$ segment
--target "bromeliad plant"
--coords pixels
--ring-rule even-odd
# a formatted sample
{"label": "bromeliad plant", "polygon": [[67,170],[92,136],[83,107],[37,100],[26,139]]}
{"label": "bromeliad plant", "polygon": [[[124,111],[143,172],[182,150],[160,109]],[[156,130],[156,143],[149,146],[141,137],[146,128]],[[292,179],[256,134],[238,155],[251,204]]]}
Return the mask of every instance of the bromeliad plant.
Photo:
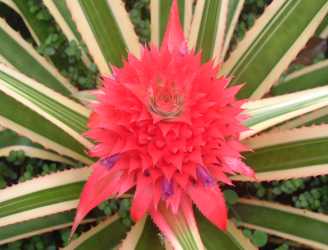
{"label": "bromeliad plant", "polygon": [[[25,41],[3,21],[0,22],[0,100],[0,125],[11,129],[33,141],[2,137],[0,154],[5,155],[12,149],[24,149],[27,155],[74,165],[83,164],[93,166],[62,171],[8,187],[0,191],[0,244],[73,225],[73,232],[80,223],[88,223],[103,218],[95,216],[84,218],[95,207],[105,200],[132,197],[131,217],[136,223],[129,230],[113,215],[68,245],[67,249],[202,249],[256,249],[242,234],[235,224],[259,230],[319,249],[328,249],[328,216],[310,212],[283,205],[242,197],[230,208],[229,216],[221,189],[232,185],[231,180],[257,182],[322,175],[328,173],[326,152],[328,140],[327,125],[296,128],[327,114],[328,88],[320,86],[328,82],[326,61],[299,71],[279,81],[280,76],[304,46],[328,13],[327,0],[305,1],[274,0],[266,9],[264,13],[229,56],[228,49],[244,0],[198,0],[193,9],[193,1],[152,0],[150,4],[152,40],[148,46],[141,46],[121,0],[109,1],[76,0],[72,1],[46,0],[45,4],[68,39],[81,45],[84,62],[88,67],[92,57],[102,76],[99,89],[93,92],[77,91],[54,67],[50,59],[42,57]],[[22,15],[37,44],[43,34],[26,10],[26,1],[0,0]],[[273,85],[282,95],[263,99]],[[309,79],[309,85],[298,86],[297,81]],[[320,36],[325,36],[327,28],[320,26]],[[77,212],[71,212],[78,206]]]}

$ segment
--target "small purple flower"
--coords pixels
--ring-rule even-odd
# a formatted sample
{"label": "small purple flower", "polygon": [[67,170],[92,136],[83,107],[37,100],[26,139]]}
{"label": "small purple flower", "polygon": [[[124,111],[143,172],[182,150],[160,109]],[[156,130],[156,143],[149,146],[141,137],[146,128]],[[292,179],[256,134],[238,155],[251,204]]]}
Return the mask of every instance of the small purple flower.
{"label": "small purple flower", "polygon": [[213,186],[215,183],[215,181],[213,177],[208,173],[207,169],[202,166],[203,165],[198,165],[196,170],[197,176],[202,183],[206,186]]}
{"label": "small purple flower", "polygon": [[163,178],[162,183],[162,187],[163,195],[164,199],[166,199],[170,197],[174,192],[172,182],[167,180],[166,178]]}
{"label": "small purple flower", "polygon": [[108,157],[106,157],[100,160],[100,164],[107,168],[109,170],[114,166],[116,162],[120,159],[121,155],[122,154],[116,153],[118,154],[114,154]]}

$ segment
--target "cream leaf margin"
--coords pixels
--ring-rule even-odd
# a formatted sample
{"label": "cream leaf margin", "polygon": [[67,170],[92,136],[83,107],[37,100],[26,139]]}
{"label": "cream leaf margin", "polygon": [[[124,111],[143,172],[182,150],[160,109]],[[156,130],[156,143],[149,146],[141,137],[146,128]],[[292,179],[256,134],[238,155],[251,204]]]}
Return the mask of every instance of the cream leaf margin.
{"label": "cream leaf margin", "polygon": [[0,116],[0,125],[6,128],[8,128],[14,131],[18,134],[26,137],[30,139],[34,142],[41,144],[44,148],[49,149],[51,149],[58,153],[58,154],[67,156],[79,161],[80,161],[86,164],[92,164],[92,162],[94,162],[84,155],[79,154],[70,149],[59,144],[24,127],[2,116]]}
{"label": "cream leaf margin", "polygon": [[[8,67],[0,64],[0,71],[4,72],[17,80],[34,89],[45,95],[51,99],[55,100],[65,106],[69,108],[75,112],[87,118],[91,112],[83,106],[69,99],[50,89],[46,87],[34,80],[24,75],[19,72]],[[10,85],[0,78],[0,90],[6,94],[10,96],[19,102],[33,110],[66,132],[75,139],[87,148],[90,148],[94,145],[91,142],[63,122],[54,117],[34,103],[29,100],[21,94],[17,93],[17,91],[6,85]]]}
{"label": "cream leaf margin", "polygon": [[30,32],[32,36],[32,37],[37,44],[40,45],[40,41],[35,33],[32,28],[27,21],[25,17],[14,2],[11,0],[0,0],[0,2],[4,3],[5,4],[9,7],[13,9],[13,10],[17,12],[24,21],[25,24]]}
{"label": "cream leaf margin", "polygon": [[9,155],[11,151],[19,151],[21,150],[29,157],[52,161],[59,162],[71,165],[75,165],[75,162],[68,159],[57,154],[41,149],[29,146],[19,145],[14,145],[16,146],[11,146],[5,147],[0,149],[0,157],[7,156]]}
{"label": "cream leaf margin", "polygon": [[221,60],[224,60],[224,58],[228,51],[233,34],[235,29],[238,22],[239,17],[245,2],[245,0],[239,0],[239,2],[235,11],[230,25],[227,30],[225,38],[223,47],[222,52]]}
{"label": "cream leaf margin", "polygon": [[81,0],[66,0],[66,3],[69,9],[72,16],[73,21],[74,21],[81,36],[88,48],[89,52],[97,66],[102,76],[103,75],[111,75],[111,70],[103,54],[95,36],[91,28],[79,2]]}
{"label": "cream leaf margin", "polygon": [[111,224],[119,219],[119,216],[116,214],[114,215],[99,223],[99,224],[80,236],[80,237],[70,243],[69,245],[62,249],[63,250],[73,250],[77,248],[86,240],[91,237],[95,235]]}
{"label": "cream leaf margin", "polygon": [[[54,0],[43,0],[43,3],[47,8],[55,20],[56,22],[63,32],[68,40],[69,41],[74,41],[78,44],[80,44],[80,42],[78,38],[76,37],[74,33],[66,22],[64,18],[56,6],[54,2]],[[88,57],[88,56],[82,48],[80,48],[80,49],[82,53],[82,61],[88,66],[92,63]]]}
{"label": "cream leaf margin", "polygon": [[144,217],[144,218],[138,221],[131,229],[128,233],[126,237],[122,242],[118,248],[118,250],[122,250],[135,249],[141,236],[144,229],[145,224],[146,220],[146,217]]}
{"label": "cream leaf margin", "polygon": [[[241,198],[238,203],[265,207],[268,208],[279,210],[289,213],[305,217],[316,220],[322,221],[328,224],[328,216],[323,214],[311,212],[307,210],[299,209],[288,206],[278,204],[269,202],[250,199],[245,199]],[[273,235],[294,241],[299,242],[308,246],[313,247],[324,250],[328,250],[328,246],[324,244],[313,241],[289,234],[263,227],[254,225],[248,223],[240,222],[241,225],[249,228],[262,231],[267,233]]]}
{"label": "cream leaf margin", "polygon": [[40,191],[56,187],[78,182],[85,181],[91,173],[91,167],[84,167],[82,168],[66,170],[44,176],[37,177],[27,181],[8,187],[4,189],[0,190],[0,203],[19,197]]}
{"label": "cream leaf margin", "polygon": [[0,28],[6,33],[13,39],[17,42],[17,44],[25,50],[32,57],[41,65],[55,78],[71,93],[73,93],[77,92],[77,89],[70,84],[68,80],[61,75],[58,70],[43,57],[37,53],[35,49],[27,42],[21,37],[19,33],[12,29],[4,20],[0,18]]}

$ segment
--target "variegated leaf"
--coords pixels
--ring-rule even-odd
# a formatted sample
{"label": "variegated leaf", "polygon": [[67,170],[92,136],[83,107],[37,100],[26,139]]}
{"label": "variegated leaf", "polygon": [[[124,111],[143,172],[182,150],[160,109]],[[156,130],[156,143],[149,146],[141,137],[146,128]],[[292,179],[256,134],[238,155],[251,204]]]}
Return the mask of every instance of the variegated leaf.
{"label": "variegated leaf", "polygon": [[214,59],[216,63],[221,62],[222,58],[222,52],[224,44],[224,40],[226,27],[226,22],[228,10],[228,0],[200,0],[196,2],[195,12],[193,16],[191,28],[189,38],[189,44],[191,48],[195,48],[197,52],[198,51],[202,51],[202,60],[207,61],[212,58]]}
{"label": "variegated leaf", "polygon": [[124,4],[121,0],[112,1],[108,0],[99,0],[95,1],[91,0],[75,0],[77,1],[66,0],[66,3],[72,15],[74,21],[93,59],[97,65],[99,70],[102,75],[111,74],[110,64],[121,67],[122,61],[127,55],[127,51],[129,51],[135,55],[138,56],[140,52],[140,45],[136,34],[134,31],[133,26],[125,9]]}
{"label": "variegated leaf", "polygon": [[28,1],[22,0],[0,0],[0,2],[2,2],[11,8],[19,14],[24,21],[33,38],[35,42],[39,45],[44,42],[47,38],[49,33],[48,31],[49,27],[48,27],[47,23],[39,21],[34,13],[30,11],[30,6]]}
{"label": "variegated leaf", "polygon": [[15,133],[6,129],[2,129],[4,130],[0,130],[0,157],[7,156],[13,151],[24,151],[25,155],[29,157],[59,162],[71,165],[76,164],[75,162],[69,159],[56,154],[52,152],[46,150],[39,145],[34,143],[27,138],[19,136]]}
{"label": "variegated leaf", "polygon": [[51,88],[63,94],[68,95],[76,91],[76,90],[68,81],[68,80],[61,76],[58,70],[44,58],[38,54],[36,50],[28,43],[14,30],[2,19],[0,19],[0,57],[4,59],[0,60],[23,73],[41,82],[46,86]]}
{"label": "variegated leaf", "polygon": [[228,51],[231,40],[238,21],[241,12],[244,4],[245,0],[229,0],[228,3],[228,8],[226,24],[226,29],[225,33],[226,33],[223,46],[221,59],[222,61],[225,57]]}
{"label": "variegated leaf", "polygon": [[277,85],[272,88],[273,95],[279,95],[312,88],[321,86],[328,85],[328,59],[321,62],[310,66],[308,66],[289,75],[288,75],[283,79]]}
{"label": "variegated leaf", "polygon": [[319,126],[299,128],[285,131],[264,133],[264,134],[247,139],[245,142],[253,151],[245,154],[246,159],[246,163],[254,169],[256,173],[256,179],[252,180],[245,177],[239,176],[234,177],[235,180],[263,181],[280,180],[285,179],[298,178],[328,174],[328,160],[326,152],[328,147],[328,125],[323,125]]}
{"label": "variegated leaf", "polygon": [[65,0],[43,0],[43,3],[47,8],[66,37],[68,41],[74,41],[79,45],[82,52],[82,58],[83,62],[87,65],[90,65],[91,63],[86,50],[85,50],[81,40],[81,37],[76,28],[75,24],[72,19],[71,15],[67,7]]}
{"label": "variegated leaf", "polygon": [[238,204],[234,208],[234,213],[240,225],[250,228],[258,230],[289,240],[305,245],[311,248],[320,249],[328,249],[328,238],[325,236],[328,229],[328,216],[321,214],[274,203],[256,200],[246,199],[240,199]]}
{"label": "variegated leaf", "polygon": [[[69,227],[71,226],[75,215],[75,211],[66,211],[68,212],[56,213],[43,217],[32,219],[28,219],[23,221],[16,224],[11,224],[0,228],[0,245],[7,244],[5,243],[13,242],[17,241],[21,239],[29,238],[35,235],[38,235]],[[101,216],[97,214],[92,214],[80,224],[94,222]]]}
{"label": "variegated leaf", "polygon": [[229,221],[227,231],[223,232],[210,223],[209,221],[199,214],[198,213],[197,219],[200,232],[202,239],[207,250],[227,249],[232,250],[255,250],[257,249],[243,234],[235,225],[232,221]]}
{"label": "variegated leaf", "polygon": [[22,222],[22,221],[34,219],[74,209],[77,205],[79,196],[84,183],[90,173],[90,168],[82,168],[80,169],[76,169],[68,170],[40,177],[21,183],[0,190],[0,228],[5,226]]}
{"label": "variegated leaf", "polygon": [[0,124],[5,127],[9,127],[18,133],[23,135],[40,144],[57,152],[86,163],[91,163],[91,161],[85,154],[86,149],[94,145],[80,134],[86,131],[86,122],[90,111],[77,103],[61,95],[18,72],[3,65],[0,65],[0,101],[3,107],[9,108],[0,110]]}
{"label": "variegated leaf", "polygon": [[321,23],[316,32],[316,34],[319,38],[323,39],[327,39],[328,37],[328,17],[327,15]]}
{"label": "variegated leaf", "polygon": [[307,113],[328,106],[328,88],[326,86],[284,95],[246,103],[243,107],[246,111],[244,112],[250,117],[243,123],[251,129],[241,134],[241,139],[244,139],[283,122]]}
{"label": "variegated leaf", "polygon": [[63,250],[87,250],[92,249],[97,245],[97,250],[101,250],[114,249],[117,247],[128,231],[128,229],[119,219],[118,214],[110,217],[104,221],[100,223],[95,227],[85,233],[77,239],[71,242],[67,247],[63,248]]}
{"label": "variegated leaf", "polygon": [[309,1],[299,0],[292,1],[286,0],[280,0],[272,2],[255,24],[247,33],[244,39],[239,44],[226,63],[223,64],[222,74],[234,76],[232,84],[246,83],[244,87],[238,95],[240,97],[249,97],[253,99],[257,99],[263,96],[279,78],[281,74],[295,58],[298,53],[304,46],[324,18],[328,11],[328,2],[325,0]]}

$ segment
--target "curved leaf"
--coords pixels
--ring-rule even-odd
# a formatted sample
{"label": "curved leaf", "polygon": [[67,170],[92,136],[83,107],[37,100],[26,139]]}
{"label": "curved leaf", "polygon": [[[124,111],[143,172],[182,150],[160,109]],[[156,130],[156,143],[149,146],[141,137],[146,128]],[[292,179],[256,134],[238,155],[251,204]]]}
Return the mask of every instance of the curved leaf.
{"label": "curved leaf", "polygon": [[[47,138],[54,140],[56,143],[70,148],[70,150],[84,155],[84,150],[93,144],[81,135],[86,129],[87,118],[89,114],[89,110],[77,103],[43,86],[37,82],[3,65],[0,65],[0,90],[4,93],[1,98],[5,107],[17,107],[19,113],[28,110],[29,115],[33,113],[35,118],[40,120],[40,116],[45,119],[48,124],[48,128],[42,124],[28,123],[37,121],[29,120],[33,117],[26,116],[27,112],[21,118],[16,115],[8,110],[1,110],[0,113],[6,119],[15,122],[25,120],[18,125],[28,126],[28,129]],[[66,154],[74,159],[78,156],[65,152],[68,150],[62,152],[58,147],[56,149],[44,142],[41,142],[36,139],[35,141],[62,154]],[[0,124],[11,128],[17,132],[29,137],[29,135],[24,133],[21,129],[12,127],[4,121],[0,121]],[[53,130],[52,134],[45,133],[47,129]],[[65,134],[67,135],[57,138],[58,134]],[[74,145],[69,141],[75,141]],[[83,156],[84,162],[87,157]],[[13,102],[11,98],[16,99]],[[36,138],[29,138],[33,140]]]}
{"label": "curved leaf", "polygon": [[46,40],[49,33],[48,31],[49,27],[48,26],[45,22],[41,22],[39,21],[34,13],[30,11],[30,5],[29,7],[28,1],[22,0],[0,0],[2,2],[3,2],[15,10],[22,17],[25,22],[26,25],[31,33],[33,38],[38,45],[42,43]]}
{"label": "curved leaf", "polygon": [[328,59],[319,63],[309,66],[308,66],[289,75],[280,82],[279,84],[272,88],[273,95],[279,95],[293,92],[312,88],[321,86],[328,85]]}
{"label": "curved leaf", "polygon": [[151,249],[164,249],[161,246],[158,235],[156,235],[156,231],[151,231],[149,230],[154,229],[149,218],[143,218],[134,225],[133,225],[131,229],[128,233],[126,237],[122,242],[119,247],[119,250],[130,249],[141,249],[143,250],[148,248],[151,247]]}
{"label": "curved leaf", "polygon": [[81,37],[77,30],[75,24],[72,19],[71,15],[67,7],[65,0],[43,0],[43,3],[47,8],[66,37],[68,41],[74,41],[79,45],[82,52],[82,58],[83,62],[87,65],[88,65],[92,64],[87,54],[87,51],[83,49],[83,45],[81,41]]}
{"label": "curved leaf", "polygon": [[[265,181],[287,179],[321,175],[328,174],[328,158],[326,153],[328,148],[328,125],[324,125],[320,126],[300,128],[287,131],[271,132],[246,140],[246,144],[255,151],[251,152],[245,154],[247,164],[253,168],[256,173],[256,181]],[[234,178],[238,180],[252,180],[239,176]]]}
{"label": "curved leaf", "polygon": [[199,214],[197,218],[198,223],[201,236],[207,250],[227,249],[232,250],[256,250],[257,248],[251,244],[251,243],[237,228],[233,223],[234,222],[229,221],[228,227],[226,233],[218,229],[205,218]]}
{"label": "curved leaf", "polygon": [[[9,219],[11,223],[20,221],[19,214],[32,210],[37,211],[37,209],[46,206],[54,205],[66,202],[65,207],[61,207],[62,211],[66,211],[75,208],[85,180],[86,180],[90,173],[91,169],[89,168],[83,168],[77,169],[68,170],[40,177],[15,185],[0,190],[0,226],[9,224]],[[31,213],[30,218],[42,216],[40,213]],[[53,211],[44,211],[43,217],[47,215],[53,214]],[[27,217],[23,217],[23,219],[30,219]]]}
{"label": "curved leaf", "polygon": [[21,150],[29,157],[59,162],[72,165],[76,163],[66,158],[45,150],[40,145],[33,143],[27,138],[19,136],[15,133],[9,130],[3,129],[5,130],[0,130],[0,157],[7,156],[9,155],[11,151],[19,151]]}
{"label": "curved leaf", "polygon": [[74,21],[84,41],[88,48],[90,53],[98,67],[102,75],[111,74],[109,63],[118,66],[122,66],[122,59],[127,56],[127,50],[137,56],[140,54],[140,45],[137,36],[134,31],[133,26],[124,7],[124,3],[120,0],[113,1],[107,0],[99,0],[95,1],[91,0],[78,0],[76,1],[66,0],[66,3],[72,15]]}
{"label": "curved leaf", "polygon": [[328,17],[327,15],[321,23],[316,32],[316,35],[322,39],[327,39],[328,37]]}
{"label": "curved leaf", "polygon": [[319,87],[309,90],[307,90],[281,96],[263,99],[258,101],[249,102],[243,105],[245,112],[249,117],[244,123],[251,130],[241,133],[241,139],[244,139],[266,129],[274,126],[283,122],[307,113],[328,106],[328,87]]}
{"label": "curved leaf", "polygon": [[86,106],[89,107],[90,105],[91,104],[97,102],[97,98],[95,94],[95,90],[81,90],[83,91],[79,91],[73,94],[73,98],[74,97]]}
{"label": "curved leaf", "polygon": [[160,240],[160,236],[158,231],[156,227],[149,218],[148,218],[145,223],[142,233],[139,238],[136,246],[135,250],[160,250],[164,249],[162,242]]}
{"label": "curved leaf", "polygon": [[255,24],[247,33],[243,41],[239,43],[236,49],[231,55],[227,62],[223,64],[222,74],[234,76],[232,83],[234,85],[246,82],[244,88],[239,92],[238,96],[242,98],[249,97],[253,99],[257,99],[263,96],[279,78],[281,74],[294,59],[298,53],[305,45],[308,40],[313,34],[323,18],[324,18],[328,11],[328,2],[325,0],[309,1],[297,0],[294,1],[284,0],[272,2]]}
{"label": "curved leaf", "polygon": [[70,225],[74,217],[72,213],[68,218],[64,215],[64,222],[59,218],[56,223],[57,214],[71,210],[76,208],[79,196],[85,180],[88,176],[90,172],[89,168],[68,170],[46,176],[40,177],[0,190],[0,244],[14,240],[17,238],[24,238],[45,231],[51,231],[53,227],[57,227],[62,228]]}
{"label": "curved leaf", "polygon": [[96,245],[98,250],[104,250],[113,249],[118,246],[121,241],[125,236],[128,230],[119,219],[118,214],[110,217],[104,221],[100,223],[95,227],[85,233],[77,239],[71,242],[67,247],[63,248],[63,250],[74,250],[72,249],[80,250],[84,250],[82,249],[88,250],[93,249]]}
{"label": "curved leaf", "polygon": [[192,22],[189,39],[189,45],[197,51],[202,51],[202,58],[203,62],[205,62],[212,58],[218,63],[222,60],[222,51],[224,43],[224,38],[226,26],[226,21],[228,9],[228,0],[199,0],[196,4],[195,11]]}
{"label": "curved leaf", "polygon": [[229,0],[228,3],[228,10],[226,26],[226,33],[223,46],[221,59],[223,60],[225,56],[228,51],[231,40],[238,21],[241,12],[244,4],[245,0]]}
{"label": "curved leaf", "polygon": [[297,242],[308,246],[311,248],[324,249],[328,249],[328,240],[327,236],[328,226],[328,216],[321,214],[308,211],[274,203],[262,201],[246,199],[240,199],[238,204],[234,208],[235,213],[238,220],[243,226],[262,231],[270,234]]}
{"label": "curved leaf", "polygon": [[[60,213],[38,218],[25,221],[15,224],[8,225],[0,228],[0,245],[26,238],[28,238],[35,235],[39,235],[45,233],[50,232],[61,229],[71,226],[75,215],[75,211],[70,211],[66,212]],[[95,214],[91,214],[86,220],[84,220],[81,224],[92,222],[98,219],[99,215]]]}
{"label": "curved leaf", "polygon": [[[42,48],[48,43],[51,36],[53,34],[55,22],[54,23],[53,18],[47,11],[47,10],[41,1],[37,2],[22,0],[0,0],[11,4],[9,5],[14,7],[14,8],[24,20],[26,25],[31,33],[34,40],[38,46],[42,46],[39,48]],[[61,68],[64,62],[62,57],[58,53],[53,55],[45,56],[48,60],[52,62],[55,66]]]}
{"label": "curved leaf", "polygon": [[308,126],[326,124],[328,123],[328,107],[324,107],[324,108],[319,109],[308,113],[293,119],[275,127],[270,130],[272,131],[279,131],[296,128],[304,126]]}
{"label": "curved leaf", "polygon": [[28,43],[14,30],[2,19],[0,19],[0,54],[3,59],[13,67],[30,77],[34,78],[42,83],[46,86],[55,90],[65,95],[68,95],[76,91],[74,87],[68,82],[68,80],[61,76],[57,69],[52,65],[44,58],[38,54],[36,50]]}

